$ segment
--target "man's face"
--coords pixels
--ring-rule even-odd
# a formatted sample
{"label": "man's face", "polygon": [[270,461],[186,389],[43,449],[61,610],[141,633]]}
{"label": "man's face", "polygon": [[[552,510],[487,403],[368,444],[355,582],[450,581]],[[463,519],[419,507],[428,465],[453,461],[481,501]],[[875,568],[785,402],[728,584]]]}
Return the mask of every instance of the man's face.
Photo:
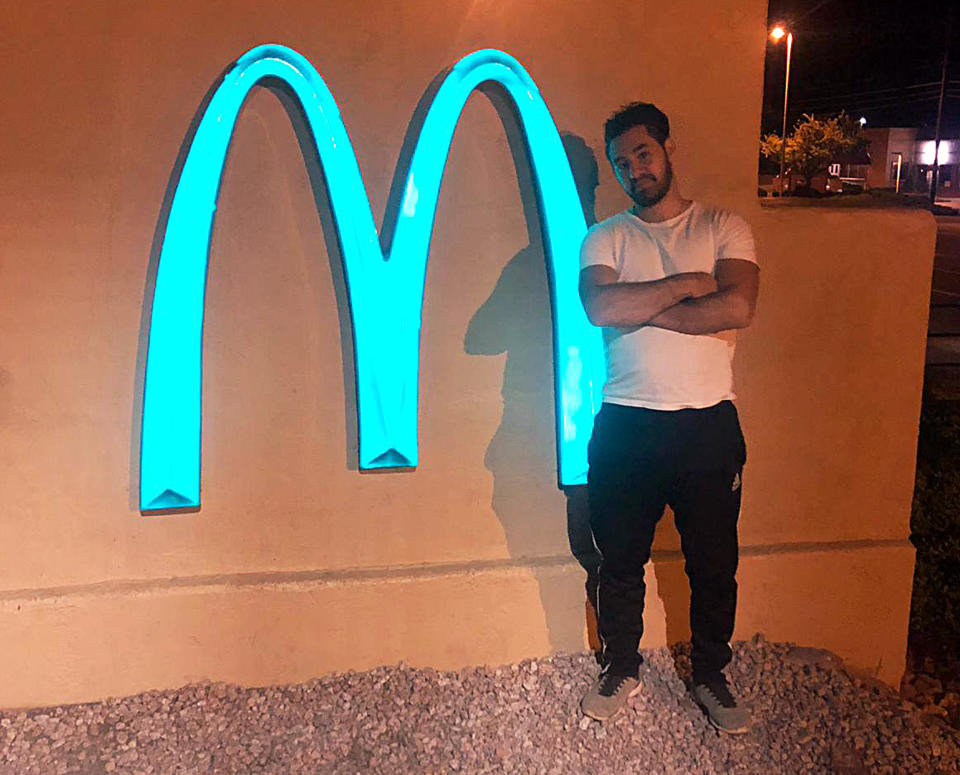
{"label": "man's face", "polygon": [[657,204],[665,197],[669,190],[673,179],[673,173],[670,158],[672,143],[669,137],[663,147],[655,138],[650,135],[646,127],[641,125],[633,127],[611,140],[608,149],[609,157],[618,181],[623,189],[639,207],[649,207]]}

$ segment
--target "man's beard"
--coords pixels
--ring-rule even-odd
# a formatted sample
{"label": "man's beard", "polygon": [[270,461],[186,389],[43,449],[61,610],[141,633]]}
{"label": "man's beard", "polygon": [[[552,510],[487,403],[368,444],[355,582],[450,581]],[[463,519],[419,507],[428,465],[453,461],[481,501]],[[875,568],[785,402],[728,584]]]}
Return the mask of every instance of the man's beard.
{"label": "man's beard", "polygon": [[[658,182],[655,186],[648,188],[641,188],[638,181],[631,186],[630,194],[631,198],[639,208],[644,208],[651,207],[657,204],[665,197],[669,190],[672,182],[673,177],[672,166],[669,159],[667,159],[664,175],[662,180]],[[653,176],[644,176],[651,180]]]}

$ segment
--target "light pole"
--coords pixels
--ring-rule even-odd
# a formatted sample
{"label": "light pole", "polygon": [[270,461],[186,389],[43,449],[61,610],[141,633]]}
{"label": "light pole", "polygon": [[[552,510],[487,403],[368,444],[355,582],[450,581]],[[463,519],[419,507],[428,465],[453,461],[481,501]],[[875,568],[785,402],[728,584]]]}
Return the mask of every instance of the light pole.
{"label": "light pole", "polygon": [[954,4],[950,4],[947,17],[944,49],[942,59],[942,70],[936,123],[931,184],[929,194],[929,202],[933,206],[937,195],[939,171],[939,152],[941,140],[941,133],[943,110],[948,68],[949,47],[954,11]]}
{"label": "light pole", "polygon": [[781,136],[782,142],[780,161],[779,185],[781,199],[784,194],[785,157],[786,145],[787,117],[790,70],[793,40],[793,33],[785,30],[782,25],[778,25],[771,31],[770,36],[776,44],[786,35],[786,65],[782,132]]}

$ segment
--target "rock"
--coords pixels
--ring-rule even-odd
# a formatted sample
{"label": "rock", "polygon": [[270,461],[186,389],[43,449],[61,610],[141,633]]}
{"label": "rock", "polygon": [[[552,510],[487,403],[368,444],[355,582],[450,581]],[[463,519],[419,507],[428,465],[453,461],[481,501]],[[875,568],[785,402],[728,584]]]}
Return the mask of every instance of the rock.
{"label": "rock", "polygon": [[856,685],[865,687],[883,693],[891,692],[892,687],[878,679],[873,672],[860,668],[848,665],[844,665],[843,667],[850,680]]}
{"label": "rock", "polygon": [[788,661],[803,665],[829,668],[830,667],[839,667],[843,664],[841,659],[831,652],[823,649],[799,646],[792,646],[787,653],[786,658]]}
{"label": "rock", "polygon": [[603,724],[580,715],[578,699],[597,671],[592,654],[566,654],[499,667],[441,671],[395,665],[362,672],[326,676],[295,686],[248,689],[210,682],[103,702],[17,714],[0,712],[0,775],[188,772],[306,774],[489,772],[562,774],[636,772],[679,775],[695,773],[809,775],[828,771],[837,775],[887,774],[908,775],[953,771],[960,760],[960,744],[939,716],[953,700],[946,691],[935,715],[923,716],[904,698],[849,679],[828,651],[768,642],[759,634],[748,643],[734,643],[735,659],[727,670],[731,685],[751,706],[756,724],[747,739],[718,736],[692,701],[676,671],[689,672],[689,644],[644,652],[644,690],[619,714]]}

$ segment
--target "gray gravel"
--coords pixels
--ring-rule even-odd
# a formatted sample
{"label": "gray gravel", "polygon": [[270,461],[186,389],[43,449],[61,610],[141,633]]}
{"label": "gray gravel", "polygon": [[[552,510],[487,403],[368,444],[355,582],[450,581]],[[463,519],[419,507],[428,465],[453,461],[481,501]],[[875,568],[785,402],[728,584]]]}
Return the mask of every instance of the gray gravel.
{"label": "gray gravel", "polygon": [[0,771],[3,775],[123,773],[275,773],[363,773],[510,773],[564,775],[640,773],[651,775],[730,773],[788,775],[793,773],[937,775],[960,772],[960,735],[939,718],[902,699],[894,690],[850,675],[832,653],[767,642],[759,635],[749,643],[737,643],[729,679],[754,712],[754,731],[739,738],[718,735],[690,700],[680,677],[689,671],[688,652],[682,647],[649,651],[641,674],[643,689],[623,712],[603,725],[582,717],[577,702],[598,670],[590,654],[561,655],[502,667],[443,672],[400,665],[356,673],[332,675],[299,685],[253,689],[218,683],[202,683],[97,703],[18,712],[0,710]]}

